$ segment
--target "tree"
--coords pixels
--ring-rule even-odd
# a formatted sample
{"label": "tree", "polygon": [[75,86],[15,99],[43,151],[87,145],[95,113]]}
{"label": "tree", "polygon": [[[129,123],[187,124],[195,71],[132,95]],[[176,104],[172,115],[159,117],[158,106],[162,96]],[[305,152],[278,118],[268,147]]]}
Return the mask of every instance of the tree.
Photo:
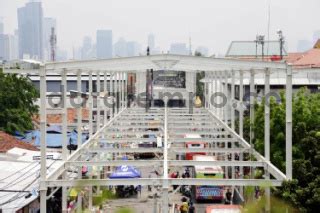
{"label": "tree", "polygon": [[38,112],[38,107],[34,103],[40,95],[37,90],[29,79],[25,77],[15,74],[5,74],[0,68],[0,129],[9,133],[12,133],[17,130],[20,131],[24,131],[32,128],[32,116]]}
{"label": "tree", "polygon": [[[302,88],[294,95],[293,102],[293,176],[294,180],[282,183],[284,185],[273,193],[292,203],[303,212],[317,212],[320,208],[320,93],[311,93],[306,88]],[[285,171],[285,97],[283,91],[280,94],[281,99],[279,103],[272,97],[270,101],[270,122],[271,162],[277,166],[280,170]],[[264,152],[264,99],[261,104],[255,104],[255,113],[254,132],[255,137],[253,141],[255,147],[262,155]],[[245,122],[244,132],[249,130],[249,123]],[[244,135],[248,135],[247,131]]]}

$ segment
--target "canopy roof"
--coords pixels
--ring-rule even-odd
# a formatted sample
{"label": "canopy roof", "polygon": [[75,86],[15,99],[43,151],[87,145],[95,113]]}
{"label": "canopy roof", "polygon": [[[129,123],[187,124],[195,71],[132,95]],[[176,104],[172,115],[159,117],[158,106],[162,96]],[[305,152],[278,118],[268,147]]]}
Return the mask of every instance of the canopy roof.
{"label": "canopy roof", "polygon": [[161,70],[184,71],[220,71],[238,69],[246,70],[253,69],[264,69],[268,67],[272,69],[286,69],[286,64],[281,62],[275,62],[257,61],[236,59],[218,58],[195,56],[164,54],[159,55],[141,56],[96,60],[91,60],[73,61],[49,63],[44,66],[48,72],[53,71],[57,72],[65,70],[74,71],[105,71],[109,72],[116,71],[130,72],[137,71],[145,71],[146,69]]}

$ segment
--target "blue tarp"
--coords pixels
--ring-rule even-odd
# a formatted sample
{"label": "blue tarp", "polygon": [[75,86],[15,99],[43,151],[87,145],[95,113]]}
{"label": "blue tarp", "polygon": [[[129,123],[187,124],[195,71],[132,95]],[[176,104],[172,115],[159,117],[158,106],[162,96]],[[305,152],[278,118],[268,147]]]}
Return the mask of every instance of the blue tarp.
{"label": "blue tarp", "polygon": [[[47,147],[62,147],[62,131],[61,126],[56,125],[52,125],[48,127],[47,128],[46,141]],[[28,131],[24,133],[26,134],[22,134],[19,132],[15,132],[15,136],[16,138],[25,142],[30,143],[34,140],[34,145],[36,146],[40,146],[40,135],[41,135],[39,130],[35,130],[31,131]],[[72,145],[77,145],[77,136],[78,134],[76,130],[71,131],[73,132],[68,132],[67,135],[68,140],[67,145],[74,144]],[[82,134],[82,143],[83,143],[87,140],[88,134]]]}
{"label": "blue tarp", "polygon": [[121,166],[117,167],[115,172],[110,175],[110,179],[121,179],[137,178],[141,178],[141,172],[134,167],[132,166],[122,165],[124,166]]}

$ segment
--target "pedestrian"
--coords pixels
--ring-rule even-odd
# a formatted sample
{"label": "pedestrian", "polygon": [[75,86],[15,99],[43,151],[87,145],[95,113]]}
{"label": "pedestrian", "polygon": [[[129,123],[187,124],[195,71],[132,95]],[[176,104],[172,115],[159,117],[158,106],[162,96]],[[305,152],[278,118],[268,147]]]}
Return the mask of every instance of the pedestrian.
{"label": "pedestrian", "polygon": [[187,200],[186,200],[183,202],[182,203],[180,207],[180,213],[188,213],[188,210],[189,208]]}
{"label": "pedestrian", "polygon": [[227,205],[231,204],[232,194],[230,191],[230,189],[227,189],[226,195],[224,196],[226,196],[225,200],[225,204],[229,204]]}
{"label": "pedestrian", "polygon": [[195,213],[195,208],[192,202],[190,202],[190,204],[189,208],[188,213]]}

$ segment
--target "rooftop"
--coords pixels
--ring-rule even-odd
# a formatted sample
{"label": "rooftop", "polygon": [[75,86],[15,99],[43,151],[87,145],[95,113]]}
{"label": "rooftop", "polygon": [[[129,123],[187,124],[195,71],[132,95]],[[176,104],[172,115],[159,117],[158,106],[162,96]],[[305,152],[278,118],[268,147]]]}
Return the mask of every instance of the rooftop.
{"label": "rooftop", "polygon": [[6,152],[11,149],[16,147],[19,148],[36,151],[37,150],[39,150],[34,146],[32,145],[18,140],[14,137],[2,131],[0,131],[0,153],[2,153]]}

